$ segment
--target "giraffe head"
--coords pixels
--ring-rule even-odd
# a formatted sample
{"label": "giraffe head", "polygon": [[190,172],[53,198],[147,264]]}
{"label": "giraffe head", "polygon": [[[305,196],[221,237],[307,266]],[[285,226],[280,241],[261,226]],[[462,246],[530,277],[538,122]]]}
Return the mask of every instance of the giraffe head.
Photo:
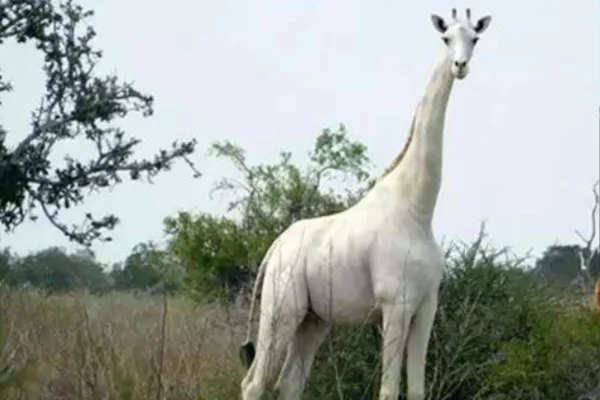
{"label": "giraffe head", "polygon": [[486,16],[481,18],[474,23],[471,22],[471,14],[470,9],[466,9],[466,19],[462,20],[458,20],[456,9],[452,8],[452,20],[449,24],[440,16],[433,14],[431,17],[434,27],[442,34],[442,39],[447,47],[448,55],[452,62],[451,71],[454,77],[458,79],[462,79],[466,77],[469,71],[468,65],[479,37],[488,27],[491,21],[491,16]]}

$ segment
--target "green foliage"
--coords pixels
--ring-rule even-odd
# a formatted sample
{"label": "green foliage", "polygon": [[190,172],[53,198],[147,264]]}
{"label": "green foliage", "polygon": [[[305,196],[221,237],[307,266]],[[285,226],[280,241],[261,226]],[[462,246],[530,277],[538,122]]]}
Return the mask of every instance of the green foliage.
{"label": "green foliage", "polygon": [[[214,192],[222,192],[234,198],[229,202],[229,211],[236,211],[242,226],[256,236],[263,237],[269,242],[294,221],[304,218],[329,214],[343,210],[357,200],[364,188],[339,194],[326,185],[337,178],[352,179],[355,183],[364,184],[368,178],[369,161],[364,145],[350,140],[343,125],[336,132],[326,129],[317,137],[314,148],[309,154],[310,163],[304,171],[298,166],[291,163],[292,153],[283,151],[277,164],[248,165],[244,150],[228,142],[212,144],[212,153],[231,162],[241,175],[240,179],[224,178],[215,185]],[[263,243],[259,252],[263,254],[270,243]]]}
{"label": "green foliage", "polygon": [[[355,203],[370,184],[368,171],[369,163],[365,146],[348,138],[344,126],[335,131],[326,129],[317,137],[314,148],[309,154],[309,164],[304,170],[291,162],[292,153],[282,153],[279,162],[274,164],[248,165],[244,150],[230,142],[216,143],[210,148],[213,154],[232,163],[239,173],[239,178],[224,178],[216,184],[214,191],[230,196],[229,209],[231,218],[201,214],[195,217],[188,213],[181,213],[165,220],[165,229],[170,238],[170,248],[186,269],[188,283],[194,293],[209,296],[236,292],[252,273],[274,238],[295,221],[304,218],[331,214],[340,211]],[[337,178],[354,181],[356,188],[345,192],[336,191],[331,187]]]}
{"label": "green foliage", "polygon": [[169,249],[183,265],[187,273],[185,278],[188,287],[194,295],[213,298],[229,294],[231,289],[236,289],[248,279],[249,272],[246,267],[251,244],[245,232],[235,221],[222,217],[215,217],[204,214],[194,216],[185,212],[181,212],[175,217],[165,219],[165,230],[172,238],[169,245]]}
{"label": "green foliage", "polygon": [[507,362],[494,367],[488,377],[489,393],[503,393],[506,399],[520,398],[557,400],[562,399],[579,398],[583,395],[600,395],[600,320],[591,316],[588,310],[577,307],[567,310],[561,307],[551,307],[547,305],[530,316],[529,322],[531,331],[527,337],[501,343],[501,348],[506,354]]}
{"label": "green foliage", "polygon": [[[132,112],[141,112],[145,117],[153,114],[153,98],[112,75],[102,76],[97,74],[96,66],[103,53],[93,47],[92,42],[96,34],[88,20],[94,14],[69,0],[59,3],[51,0],[23,0],[0,2],[0,44],[11,38],[20,44],[30,42],[44,55],[42,69],[46,76],[45,93],[38,108],[32,111],[31,130],[14,134],[24,138],[13,148],[7,147],[7,131],[0,124],[0,222],[8,231],[23,222],[26,217],[36,219],[36,208],[71,240],[87,245],[96,239],[108,239],[103,232],[112,229],[119,220],[114,214],[96,218],[88,213],[84,224],[79,227],[69,227],[59,219],[60,211],[82,203],[87,194],[122,182],[127,175],[134,180],[144,174],[150,177],[169,169],[175,159],[184,159],[193,168],[187,157],[194,151],[196,140],[180,143],[174,142],[171,150],[161,150],[152,159],[133,159],[134,152],[141,140],[127,136],[114,122]],[[57,157],[54,151],[56,144],[74,140],[89,144],[89,148],[97,153],[89,160],[73,156]],[[12,90],[12,85],[0,76],[0,95]],[[63,162],[54,161],[60,158]]]}

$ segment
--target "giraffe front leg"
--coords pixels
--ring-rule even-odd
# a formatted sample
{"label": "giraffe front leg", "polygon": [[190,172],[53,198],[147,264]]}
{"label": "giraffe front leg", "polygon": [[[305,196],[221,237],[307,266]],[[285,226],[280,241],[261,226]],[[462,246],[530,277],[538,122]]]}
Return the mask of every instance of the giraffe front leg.
{"label": "giraffe front leg", "polygon": [[405,304],[387,304],[382,306],[383,325],[382,362],[382,374],[379,400],[397,400],[399,395],[403,354],[406,339],[410,323],[411,312]]}
{"label": "giraffe front leg", "polygon": [[408,391],[407,396],[407,400],[425,400],[425,371],[427,350],[437,308],[438,300],[437,286],[425,298],[415,313],[407,340],[407,385]]}

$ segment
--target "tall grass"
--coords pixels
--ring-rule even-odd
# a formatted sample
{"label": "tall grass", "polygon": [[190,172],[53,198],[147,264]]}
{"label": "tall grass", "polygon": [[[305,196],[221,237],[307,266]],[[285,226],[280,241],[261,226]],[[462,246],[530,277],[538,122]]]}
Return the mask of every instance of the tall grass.
{"label": "tall grass", "polygon": [[[238,383],[243,373],[237,357],[244,317],[239,310],[216,304],[198,305],[184,298],[169,298],[166,304],[162,296],[136,296],[126,293],[114,293],[100,297],[82,293],[52,296],[46,296],[35,289],[11,290],[0,288],[0,344],[4,349],[0,369],[9,367],[6,381],[11,383],[10,388],[0,386],[0,398],[5,399],[213,399],[237,398]],[[7,379],[10,373],[23,375],[23,379]]]}

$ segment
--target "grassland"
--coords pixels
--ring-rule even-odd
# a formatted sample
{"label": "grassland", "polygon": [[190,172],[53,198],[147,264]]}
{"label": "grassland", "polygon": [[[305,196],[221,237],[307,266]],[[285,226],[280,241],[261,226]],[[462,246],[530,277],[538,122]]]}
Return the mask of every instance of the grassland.
{"label": "grassland", "polygon": [[135,295],[130,293],[113,293],[100,297],[83,293],[58,295],[47,297],[35,289],[3,290],[0,299],[4,350],[2,356],[3,364],[18,370],[27,364],[21,379],[23,383],[3,393],[5,399],[188,399],[237,399],[238,384],[243,371],[237,357],[245,314],[242,309],[229,308],[213,304],[200,306],[182,297],[171,298],[165,303],[162,296]]}
{"label": "grassland", "polygon": [[[245,372],[236,355],[244,333],[247,310],[243,306],[215,304],[198,304],[183,296],[168,297],[116,292],[100,296],[84,293],[73,293],[47,296],[33,288],[19,289],[0,287],[0,399],[15,400],[105,400],[167,399],[172,400],[222,400],[239,398],[239,384]],[[566,394],[578,393],[573,399],[600,399],[600,323],[594,321],[588,305],[568,304],[548,306],[544,311],[526,300],[495,301],[498,295],[489,290],[490,302],[480,296],[471,303],[468,297],[457,298],[456,302],[446,301],[440,308],[431,345],[431,368],[428,372],[431,399],[567,399]],[[379,343],[368,329],[334,330],[334,338],[320,351],[305,399],[374,399],[377,385]],[[442,296],[450,296],[461,287],[448,285],[442,291]],[[506,361],[497,365],[489,361],[500,352]],[[491,281],[489,288],[498,287]]]}

